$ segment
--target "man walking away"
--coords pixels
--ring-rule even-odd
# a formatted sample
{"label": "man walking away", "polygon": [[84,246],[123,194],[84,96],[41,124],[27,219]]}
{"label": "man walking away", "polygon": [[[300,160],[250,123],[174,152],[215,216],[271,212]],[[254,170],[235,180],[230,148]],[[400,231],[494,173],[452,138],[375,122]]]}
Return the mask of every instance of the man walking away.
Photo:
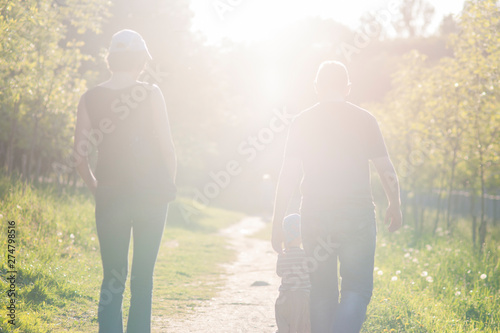
{"label": "man walking away", "polygon": [[[310,297],[311,333],[342,333],[359,332],[365,319],[366,311],[372,295],[376,230],[375,215],[370,183],[369,160],[375,165],[389,202],[385,218],[390,233],[398,230],[402,224],[400,205],[399,183],[375,117],[367,111],[345,100],[351,90],[347,69],[341,62],[329,61],[320,64],[315,83],[319,102],[295,117],[290,127],[274,205],[272,244],[276,252],[283,253],[283,232],[281,224],[295,187],[301,179],[301,191],[302,241],[310,266],[311,293]],[[338,273],[341,277],[340,293],[338,285]],[[340,271],[336,272],[339,260]]]}

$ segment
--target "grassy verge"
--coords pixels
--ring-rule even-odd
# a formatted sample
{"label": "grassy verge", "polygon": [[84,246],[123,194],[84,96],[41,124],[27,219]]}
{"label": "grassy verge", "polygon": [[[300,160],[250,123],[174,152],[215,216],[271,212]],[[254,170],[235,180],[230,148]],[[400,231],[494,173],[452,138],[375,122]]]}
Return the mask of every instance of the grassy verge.
{"label": "grassy verge", "polygon": [[[29,333],[52,332],[82,332],[97,331],[97,305],[102,271],[93,210],[93,199],[87,194],[58,195],[52,188],[36,189],[0,177],[0,220],[2,228],[0,259],[0,331]],[[153,316],[170,316],[184,314],[192,308],[197,300],[210,299],[217,290],[216,286],[220,284],[219,275],[221,270],[217,264],[231,260],[234,254],[227,248],[224,239],[217,235],[216,231],[239,220],[242,216],[237,213],[211,208],[194,207],[191,202],[181,199],[171,204],[166,228],[156,267]],[[15,284],[16,294],[16,312],[15,325],[10,325],[6,307],[9,301],[7,294],[10,284],[8,280],[8,254],[15,255],[15,269],[17,273]],[[7,253],[7,228],[9,219],[16,222],[15,252]],[[188,223],[182,217],[181,208],[193,212]],[[127,287],[124,306],[125,316],[128,311],[129,292]]]}
{"label": "grassy verge", "polygon": [[[428,232],[424,234],[415,242],[413,227],[407,226],[394,234],[387,233],[384,226],[380,221],[378,235],[374,277],[375,281],[373,298],[369,306],[366,320],[362,332],[492,332],[500,332],[500,231],[498,227],[494,228],[490,225],[487,247],[483,255],[479,255],[471,246],[469,221],[462,220],[457,222],[452,236],[439,228],[435,236]],[[271,225],[254,236],[266,240],[270,240]]]}
{"label": "grassy verge", "polygon": [[379,232],[378,245],[375,264],[375,289],[364,332],[500,332],[500,252],[498,230],[491,230],[486,249],[483,255],[479,255],[473,248],[467,233],[459,231],[467,229],[467,221],[460,221],[452,236],[440,230],[434,235],[424,234],[415,244],[412,227],[406,227],[396,234],[390,234],[383,231]]}

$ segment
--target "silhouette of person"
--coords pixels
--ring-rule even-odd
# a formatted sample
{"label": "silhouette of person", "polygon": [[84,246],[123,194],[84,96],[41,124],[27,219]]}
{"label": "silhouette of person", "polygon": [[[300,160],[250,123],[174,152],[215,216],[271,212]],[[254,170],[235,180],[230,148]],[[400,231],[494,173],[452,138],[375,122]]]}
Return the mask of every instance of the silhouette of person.
{"label": "silhouette of person", "polygon": [[[375,213],[370,184],[369,159],[373,162],[380,176],[389,204],[386,214],[386,223],[392,233],[402,226],[399,185],[396,173],[390,159],[376,119],[367,111],[345,100],[350,91],[350,82],[346,67],[341,62],[327,61],[320,65],[315,82],[319,102],[295,117],[289,130],[282,167],[276,193],[273,218],[272,246],[278,253],[282,253],[284,236],[281,224],[294,190],[301,179],[301,226],[303,247],[308,257],[311,286],[310,303],[311,333],[335,332],[340,333],[359,332],[365,319],[366,310],[372,295],[376,230]],[[340,294],[338,286],[338,273],[342,277]],[[339,260],[340,272],[336,271]]]}
{"label": "silhouette of person", "polygon": [[[82,95],[78,106],[74,150],[79,159],[77,170],[95,197],[95,216],[103,268],[103,274],[98,313],[99,333],[123,333],[122,303],[128,269],[128,253],[131,234],[133,235],[133,260],[130,280],[131,300],[127,326],[127,333],[150,333],[153,280],[153,273],[167,214],[168,203],[175,198],[176,157],[163,95],[158,86],[138,81],[138,77],[151,57],[144,40],[136,31],[122,30],[113,35],[108,52],[107,61],[111,76],[109,80],[90,89]],[[88,153],[92,145],[97,146],[98,154],[95,174],[89,166]]]}

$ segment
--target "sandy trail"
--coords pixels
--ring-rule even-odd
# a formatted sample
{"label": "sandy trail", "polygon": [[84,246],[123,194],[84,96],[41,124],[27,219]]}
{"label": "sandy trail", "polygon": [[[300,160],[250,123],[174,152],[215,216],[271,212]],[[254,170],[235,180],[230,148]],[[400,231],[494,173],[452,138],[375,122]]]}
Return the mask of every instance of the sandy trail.
{"label": "sandy trail", "polygon": [[260,230],[266,224],[259,218],[251,217],[245,219],[221,232],[228,240],[231,247],[239,253],[237,260],[224,266],[226,272],[222,277],[226,280],[225,287],[221,289],[213,299],[203,302],[195,309],[195,313],[185,318],[179,319],[175,318],[158,320],[158,317],[153,318],[153,332],[166,333],[194,332],[217,333],[269,333],[277,331],[274,316],[274,303],[278,293],[279,279],[275,273],[275,266],[277,257],[269,242],[249,237],[248,236]]}

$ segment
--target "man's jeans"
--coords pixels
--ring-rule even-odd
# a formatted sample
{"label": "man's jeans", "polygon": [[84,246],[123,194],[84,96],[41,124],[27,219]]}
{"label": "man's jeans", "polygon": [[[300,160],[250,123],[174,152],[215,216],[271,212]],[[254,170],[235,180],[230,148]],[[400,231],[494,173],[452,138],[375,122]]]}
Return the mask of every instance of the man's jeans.
{"label": "man's jeans", "polygon": [[[308,257],[311,281],[311,297],[310,301],[311,333],[342,333],[359,332],[365,319],[366,311],[372,295],[376,230],[375,215],[373,207],[369,208],[349,206],[326,211],[302,212],[302,235],[304,248]],[[337,265],[337,258],[340,263],[341,289],[339,303],[339,295]]]}
{"label": "man's jeans", "polygon": [[128,268],[128,257],[130,238],[133,233],[133,259],[130,284],[131,292],[131,297],[127,329],[127,333],[150,333],[153,280],[153,272],[163,232],[167,210],[167,204],[151,206],[144,202],[140,197],[119,195],[101,188],[96,195],[96,221],[103,268],[103,275],[98,312],[99,333],[123,333],[122,308],[123,295]]}

